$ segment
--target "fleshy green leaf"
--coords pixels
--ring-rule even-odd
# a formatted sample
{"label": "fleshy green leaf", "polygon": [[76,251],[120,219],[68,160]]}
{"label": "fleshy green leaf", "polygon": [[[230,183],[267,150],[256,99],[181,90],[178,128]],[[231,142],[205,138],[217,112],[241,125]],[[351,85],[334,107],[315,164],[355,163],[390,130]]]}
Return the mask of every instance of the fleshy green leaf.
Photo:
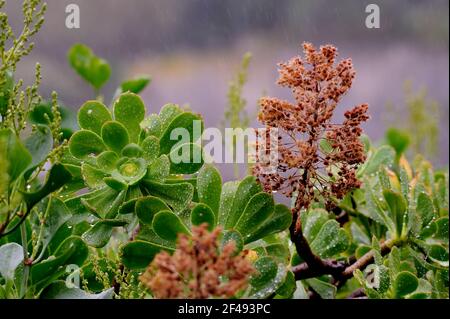
{"label": "fleshy green leaf", "polygon": [[145,225],[151,225],[153,220],[154,215],[161,211],[170,210],[168,206],[162,200],[157,197],[151,196],[147,196],[141,198],[137,200],[135,206],[135,210],[140,222]]}
{"label": "fleshy green leaf", "polygon": [[173,148],[169,155],[170,161],[170,174],[192,174],[198,171],[203,165],[203,158],[202,149],[199,145],[191,143],[187,143]]}
{"label": "fleshy green leaf", "polygon": [[275,205],[273,215],[268,219],[257,229],[249,234],[249,235],[246,239],[247,243],[263,238],[271,234],[277,233],[287,229],[291,225],[292,221],[292,212],[286,206],[278,204],[279,205]]}
{"label": "fleshy green leaf", "polygon": [[81,167],[81,171],[82,173],[83,179],[88,186],[92,188],[96,188],[101,187],[105,185],[103,179],[106,175],[104,172],[87,163],[83,163]]}
{"label": "fleshy green leaf", "polygon": [[122,249],[121,254],[121,258],[123,263],[127,268],[132,269],[142,269],[147,267],[153,259],[155,255],[163,250],[170,251],[167,247],[144,241],[138,240],[126,244]]}
{"label": "fleshy green leaf", "polygon": [[166,129],[172,120],[179,115],[183,113],[183,111],[178,105],[169,103],[170,104],[165,104],[161,109],[158,116],[160,123],[161,129],[160,133],[162,134]]}
{"label": "fleshy green leaf", "polygon": [[150,137],[145,138],[141,145],[143,151],[143,155],[146,160],[149,161],[156,159],[160,151],[159,140],[157,137],[153,136],[148,136]]}
{"label": "fleshy green leaf", "polygon": [[147,180],[143,180],[145,186],[151,195],[161,198],[164,201],[176,212],[180,212],[187,207],[187,206],[191,201],[193,196],[194,190],[193,186],[188,183],[166,184],[159,183]]}
{"label": "fleshy green leaf", "polygon": [[215,218],[215,216],[210,207],[204,204],[200,203],[200,204],[196,205],[192,211],[191,214],[191,221],[192,225],[200,225],[207,222],[209,231],[212,231],[214,228],[216,223]]}
{"label": "fleshy green leaf", "polygon": [[81,44],[76,44],[71,47],[68,53],[68,60],[73,69],[85,80],[91,84],[94,88],[98,89],[102,87],[109,79],[111,73],[111,69],[108,63],[104,60],[94,54],[90,48],[85,45]]}
{"label": "fleshy green leaf", "polygon": [[122,149],[129,143],[129,138],[127,129],[119,122],[115,121],[109,121],[104,123],[101,129],[101,135],[104,143],[112,150],[119,154],[120,154]]}
{"label": "fleshy green leaf", "polygon": [[178,234],[182,233],[186,234],[190,234],[190,232],[177,215],[170,211],[161,211],[154,216],[153,221],[153,228],[156,234],[162,238],[166,240],[172,241],[176,241]]}
{"label": "fleshy green leaf", "polygon": [[100,136],[101,134],[101,129],[104,123],[112,120],[111,114],[107,107],[102,103],[98,101],[88,101],[82,105],[78,112],[78,121],[79,125],[82,129],[89,130],[95,133]]}
{"label": "fleshy green leaf", "polygon": [[144,120],[145,114],[145,106],[141,98],[137,95],[133,93],[125,93],[121,94],[114,104],[113,109],[115,120],[120,122],[127,128],[129,135],[130,141],[136,143],[139,141],[140,131],[141,133],[140,123]]}
{"label": "fleshy green leaf", "polygon": [[120,227],[124,226],[128,223],[124,220],[110,219],[112,220],[104,219],[106,220],[101,220],[95,223],[94,226],[82,235],[82,239],[89,245],[98,248],[104,247],[109,241],[111,237],[112,233],[114,227]]}
{"label": "fleshy green leaf", "polygon": [[53,140],[52,133],[49,127],[45,125],[36,125],[36,129],[33,131],[29,137],[25,139],[24,144],[28,150],[32,157],[32,161],[29,167],[33,168],[40,164],[47,159],[47,155],[49,154],[53,147]]}
{"label": "fleshy green leaf", "polygon": [[357,173],[358,178],[364,175],[370,175],[375,173],[379,170],[380,166],[390,167],[393,163],[395,158],[395,151],[391,146],[383,145],[374,152],[367,160],[364,165],[361,166]]}
{"label": "fleshy green leaf", "polygon": [[74,236],[72,236],[65,239],[55,252],[53,256],[31,267],[31,282],[39,289],[43,288],[64,274],[65,274],[65,266],[68,265],[74,264],[81,267],[88,255],[88,248],[81,238]]}
{"label": "fleshy green leaf", "polygon": [[161,155],[161,156],[153,161],[148,167],[147,172],[146,179],[156,181],[162,181],[166,179],[169,175],[170,173],[170,162],[169,158],[165,155]]}
{"label": "fleshy green leaf", "polygon": [[313,252],[323,258],[328,258],[346,250],[349,245],[349,237],[346,231],[339,227],[339,223],[334,220],[329,220],[322,226],[319,232],[315,238],[310,244]]}
{"label": "fleshy green leaf", "polygon": [[175,139],[179,137],[175,129],[184,129],[182,133],[186,133],[189,140],[183,142],[188,143],[188,142],[192,143],[196,142],[196,139],[200,138],[203,131],[203,122],[200,116],[189,112],[185,112],[180,114],[173,119],[162,134],[160,140],[160,154],[168,154],[172,151],[174,146],[180,142]]}
{"label": "fleshy green leaf", "polygon": [[101,138],[96,134],[91,131],[85,130],[81,130],[73,134],[69,142],[69,150],[73,156],[80,159],[84,159],[91,155],[97,155],[106,150],[106,147],[103,142]]}
{"label": "fleshy green leaf", "polygon": [[407,271],[403,271],[399,273],[398,273],[394,280],[393,285],[394,293],[397,298],[400,298],[405,296],[413,292],[417,289],[419,283],[417,277],[413,274]]}
{"label": "fleshy green leaf", "polygon": [[407,132],[405,132],[396,128],[389,128],[386,132],[386,139],[389,145],[393,147],[394,148],[396,152],[398,157],[405,152],[410,143],[410,138]]}
{"label": "fleshy green leaf", "polygon": [[7,172],[10,182],[15,181],[25,170],[32,162],[32,156],[26,148],[12,130],[8,129],[2,129],[0,132],[0,139],[4,143],[5,147],[6,155],[5,157],[8,163],[8,167]]}
{"label": "fleshy green leaf", "polygon": [[252,276],[250,280],[251,289],[250,298],[261,299],[266,298],[277,291],[277,290],[283,283],[286,277],[287,273],[285,266],[280,263],[278,263],[271,257],[262,257],[255,262],[254,266],[256,270],[257,274]]}
{"label": "fleshy green leaf", "polygon": [[126,92],[128,91],[132,93],[138,94],[143,90],[144,90],[147,85],[151,82],[151,78],[147,75],[143,75],[138,77],[122,82],[120,87],[121,91],[122,92]]}
{"label": "fleshy green leaf", "polygon": [[316,278],[306,279],[307,284],[318,294],[319,294],[322,299],[335,299],[337,288],[333,285],[327,282],[320,280]]}
{"label": "fleshy green leaf", "polygon": [[422,227],[424,227],[428,225],[433,219],[435,215],[433,203],[430,197],[425,193],[420,193],[417,199],[417,203],[416,210],[420,217],[422,221]]}
{"label": "fleshy green leaf", "polygon": [[115,152],[111,151],[106,151],[97,156],[97,164],[100,168],[106,172],[111,172],[115,167],[119,159],[118,155]]}
{"label": "fleshy green leaf", "polygon": [[62,164],[54,164],[50,170],[48,174],[45,182],[43,186],[39,190],[32,192],[23,193],[24,200],[27,204],[27,209],[29,210],[36,204],[41,200],[51,193],[57,190],[69,182],[73,178],[69,171],[66,170]]}
{"label": "fleshy green leaf", "polygon": [[404,223],[406,210],[407,206],[406,207],[406,202],[402,195],[394,191],[390,190],[384,190],[383,195],[388,205],[388,208],[390,215],[391,220],[395,223],[396,227],[397,235],[401,234]]}
{"label": "fleshy green leaf", "polygon": [[59,199],[54,197],[50,197],[47,201],[44,201],[43,206],[46,209],[43,222],[42,229],[42,234],[40,238],[42,243],[42,250],[45,250],[55,235],[61,227],[64,224],[71,218],[71,214],[65,204]]}
{"label": "fleshy green leaf", "polygon": [[200,170],[197,177],[197,189],[198,193],[199,201],[207,205],[211,208],[215,215],[217,220],[218,218],[220,201],[222,189],[222,179],[219,171],[212,165],[207,164],[203,166]]}
{"label": "fleshy green leaf", "polygon": [[261,186],[256,182],[256,178],[253,176],[248,176],[241,181],[235,193],[231,210],[230,210],[225,223],[225,229],[230,229],[234,227],[244,210],[251,198],[258,193],[262,191]]}
{"label": "fleshy green leaf", "polygon": [[241,233],[244,237],[244,238],[247,243],[247,239],[252,232],[257,229],[273,214],[274,208],[274,202],[272,196],[266,193],[262,192],[253,196],[248,203],[244,211],[242,212],[240,217],[235,226],[235,229]]}
{"label": "fleshy green leaf", "polygon": [[224,226],[226,222],[228,217],[231,213],[234,198],[239,185],[238,181],[225,182],[223,186],[220,197],[219,211],[219,215],[218,224]]}

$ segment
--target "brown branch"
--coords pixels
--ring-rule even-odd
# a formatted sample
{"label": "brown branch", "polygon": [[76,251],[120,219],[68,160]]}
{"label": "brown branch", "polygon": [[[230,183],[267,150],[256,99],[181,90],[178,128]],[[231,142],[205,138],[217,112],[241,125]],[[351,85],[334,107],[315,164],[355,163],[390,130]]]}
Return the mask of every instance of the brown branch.
{"label": "brown branch", "polygon": [[323,274],[330,274],[336,276],[342,273],[346,269],[346,264],[340,261],[330,260],[324,260],[314,254],[307,240],[304,236],[302,230],[300,219],[297,212],[293,212],[293,221],[290,228],[291,241],[294,243],[297,253],[305,262],[292,268],[292,270],[295,276],[296,280],[306,279],[319,276]]}
{"label": "brown branch", "polygon": [[[313,255],[320,260],[319,264],[316,259],[314,264],[308,263],[305,258],[304,258],[305,262],[293,267],[292,270],[296,280],[301,280],[315,277],[323,275],[332,275],[335,280],[335,285],[340,286],[348,279],[352,277],[355,270],[359,269],[361,270],[365,269],[368,265],[374,262],[374,251],[371,250],[360,258],[356,259],[354,256],[349,258],[350,263],[349,265],[343,262],[334,260],[322,260],[314,254]],[[381,244],[381,255],[383,256],[390,252],[391,248],[395,245],[400,243],[393,240],[388,240]],[[297,250],[303,248],[296,245]],[[301,254],[297,251],[302,258],[304,257]],[[309,244],[308,247],[310,251]]]}

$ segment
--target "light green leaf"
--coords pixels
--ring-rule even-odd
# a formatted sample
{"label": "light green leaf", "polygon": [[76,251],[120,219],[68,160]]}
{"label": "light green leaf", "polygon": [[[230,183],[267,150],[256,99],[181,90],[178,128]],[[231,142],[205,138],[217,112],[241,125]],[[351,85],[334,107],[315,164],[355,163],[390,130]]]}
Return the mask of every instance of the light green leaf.
{"label": "light green leaf", "polygon": [[93,99],[92,101],[88,101],[82,105],[78,112],[77,118],[80,128],[91,131],[95,133],[100,136],[101,134],[101,129],[104,123],[112,120],[111,114],[107,107],[102,103]]}
{"label": "light green leaf", "polygon": [[218,218],[219,210],[221,194],[222,190],[222,179],[220,173],[217,168],[212,165],[207,164],[202,167],[199,172],[197,178],[197,189],[198,193],[199,201],[209,206],[216,216],[216,221]]}
{"label": "light green leaf", "polygon": [[6,158],[8,165],[7,173],[9,178],[9,182],[14,182],[25,170],[32,162],[32,156],[12,130],[8,129],[2,129],[0,132],[0,140],[4,143],[5,147]]}
{"label": "light green leaf", "polygon": [[339,227],[339,223],[334,220],[328,220],[321,228],[321,229],[315,238],[310,244],[313,252],[323,258],[328,258],[333,256],[344,251],[348,248],[350,241],[349,237],[346,231]]}
{"label": "light green leaf", "polygon": [[274,208],[274,212],[272,216],[268,219],[258,228],[249,234],[249,235],[246,239],[246,243],[252,242],[265,237],[272,234],[278,233],[287,229],[291,225],[292,221],[292,214],[291,210],[284,205],[278,204]]}
{"label": "light green leaf", "polygon": [[140,123],[144,120],[146,108],[141,98],[137,95],[133,93],[125,93],[121,94],[114,104],[113,109],[115,120],[120,122],[127,128],[131,142],[137,143],[139,140],[141,130]]}
{"label": "light green leaf", "polygon": [[223,184],[221,193],[220,198],[219,210],[219,214],[218,225],[224,226],[226,222],[228,217],[231,213],[232,208],[235,195],[239,185],[239,181],[231,181]]}
{"label": "light green leaf", "polygon": [[81,44],[76,44],[71,47],[68,53],[68,60],[73,69],[84,79],[91,84],[94,88],[98,89],[102,87],[109,79],[111,73],[111,69],[108,63],[104,60],[94,54],[90,48],[85,45]]}
{"label": "light green leaf", "polygon": [[106,146],[104,144],[102,139],[96,134],[91,131],[85,130],[80,130],[73,134],[69,142],[69,150],[73,156],[80,159],[84,159],[92,155],[97,155],[106,150]]}
{"label": "light green leaf", "polygon": [[127,129],[119,122],[115,121],[109,121],[104,123],[101,129],[101,134],[103,141],[110,149],[114,151],[118,154],[120,154],[122,149],[129,143],[129,138]]}
{"label": "light green leaf", "polygon": [[45,125],[36,125],[36,129],[33,131],[29,137],[24,140],[24,145],[28,150],[32,157],[32,161],[29,167],[33,168],[40,164],[47,159],[47,155],[49,154],[53,147],[53,140],[52,133],[49,127]]}

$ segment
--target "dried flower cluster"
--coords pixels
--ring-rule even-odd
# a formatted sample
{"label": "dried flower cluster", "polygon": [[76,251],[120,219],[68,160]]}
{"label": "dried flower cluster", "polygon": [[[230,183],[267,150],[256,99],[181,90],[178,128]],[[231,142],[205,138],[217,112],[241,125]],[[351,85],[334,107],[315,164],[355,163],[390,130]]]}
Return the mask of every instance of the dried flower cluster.
{"label": "dried flower cluster", "polygon": [[231,241],[224,245],[220,250],[218,240],[221,231],[219,227],[211,232],[207,232],[207,224],[192,228],[192,237],[180,234],[177,248],[172,256],[166,252],[160,252],[140,278],[143,283],[153,294],[157,298],[182,298],[197,299],[233,297],[247,286],[249,275],[255,270],[247,258],[247,251],[235,254],[235,243]]}
{"label": "dried flower cluster", "polygon": [[[295,209],[298,211],[309,206],[313,200],[319,201],[322,197],[329,209],[333,208],[333,198],[341,198],[351,189],[360,187],[360,183],[356,177],[357,166],[365,161],[364,147],[360,139],[362,130],[359,126],[369,118],[367,114],[368,104],[359,105],[345,113],[345,119],[341,125],[331,123],[334,111],[341,98],[350,88],[356,75],[350,58],[335,64],[338,50],[332,45],[321,46],[318,51],[311,43],[303,43],[305,58],[295,57],[286,63],[279,64],[279,75],[278,84],[291,89],[296,103],[268,97],[261,98],[258,119],[269,129],[278,128],[278,161],[275,173],[267,173],[267,162],[258,159],[253,171],[267,191],[279,191],[289,197],[295,197]],[[268,149],[268,145],[260,145],[258,149]]]}

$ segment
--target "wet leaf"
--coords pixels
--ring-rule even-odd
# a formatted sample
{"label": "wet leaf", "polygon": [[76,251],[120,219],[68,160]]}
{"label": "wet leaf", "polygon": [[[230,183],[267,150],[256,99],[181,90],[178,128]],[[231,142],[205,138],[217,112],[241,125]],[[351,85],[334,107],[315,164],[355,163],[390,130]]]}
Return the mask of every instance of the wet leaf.
{"label": "wet leaf", "polygon": [[216,223],[215,218],[215,216],[210,207],[204,204],[200,203],[195,206],[191,213],[191,221],[192,225],[202,225],[203,223],[207,223],[208,225],[208,230],[211,231],[214,229]]}
{"label": "wet leaf", "polygon": [[156,234],[162,238],[169,241],[176,241],[178,234],[184,233],[185,234],[190,234],[190,232],[177,215],[170,211],[161,211],[154,216],[153,221],[153,228]]}
{"label": "wet leaf", "polygon": [[113,111],[115,120],[123,124],[127,128],[129,135],[130,141],[136,143],[139,141],[140,131],[141,133],[140,123],[144,120],[145,114],[145,106],[141,98],[137,95],[133,93],[122,93],[119,97],[115,102],[113,106]]}
{"label": "wet leaf", "polygon": [[101,129],[104,123],[112,120],[111,114],[107,107],[102,103],[98,101],[89,101],[82,105],[78,112],[78,120],[79,126],[83,129],[91,131],[95,133],[100,136],[101,134]]}
{"label": "wet leaf", "polygon": [[85,45],[81,44],[74,44],[70,49],[68,53],[68,60],[73,69],[85,80],[93,86],[94,88],[99,89],[110,79],[111,69],[108,63],[103,59],[95,55],[91,49]]}
{"label": "wet leaf", "polygon": [[91,131],[85,130],[81,130],[73,134],[69,142],[69,149],[72,155],[77,158],[81,159],[85,159],[89,156],[98,155],[107,149],[104,144],[102,139],[96,134]]}
{"label": "wet leaf", "polygon": [[101,136],[105,145],[109,147],[113,151],[120,155],[122,149],[129,143],[129,138],[127,129],[119,122],[115,121],[109,121],[104,123],[101,129]]}
{"label": "wet leaf", "polygon": [[199,201],[209,206],[216,216],[216,221],[218,218],[219,210],[221,194],[222,190],[222,179],[219,171],[213,165],[205,164],[199,172],[197,178],[197,186]]}

